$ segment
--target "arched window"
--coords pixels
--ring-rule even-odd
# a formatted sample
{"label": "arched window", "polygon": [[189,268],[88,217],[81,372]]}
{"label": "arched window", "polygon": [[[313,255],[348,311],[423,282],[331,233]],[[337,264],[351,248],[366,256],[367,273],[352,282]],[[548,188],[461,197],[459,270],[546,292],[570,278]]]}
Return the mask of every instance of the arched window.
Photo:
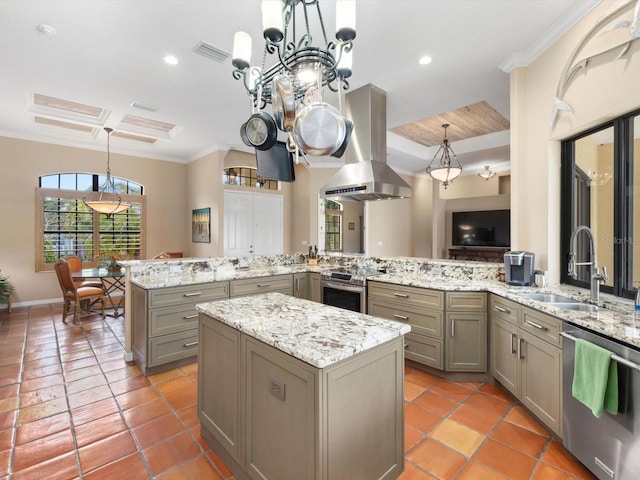
{"label": "arched window", "polygon": [[259,176],[256,168],[235,166],[223,170],[223,184],[230,185],[244,186],[254,188],[275,190],[279,190],[278,181],[264,179]]}
{"label": "arched window", "polygon": [[136,259],[145,258],[144,246],[145,242],[143,225],[145,202],[142,185],[121,178],[113,177],[117,191],[124,193],[133,204],[131,208],[111,216],[97,213],[84,204],[83,199],[89,191],[97,191],[99,186],[105,182],[105,175],[82,173],[58,173],[39,177],[37,226],[39,234],[36,243],[36,271],[53,270],[53,265],[57,259],[72,254],[80,256],[87,265],[98,266],[100,257],[108,256],[116,256],[123,259]]}

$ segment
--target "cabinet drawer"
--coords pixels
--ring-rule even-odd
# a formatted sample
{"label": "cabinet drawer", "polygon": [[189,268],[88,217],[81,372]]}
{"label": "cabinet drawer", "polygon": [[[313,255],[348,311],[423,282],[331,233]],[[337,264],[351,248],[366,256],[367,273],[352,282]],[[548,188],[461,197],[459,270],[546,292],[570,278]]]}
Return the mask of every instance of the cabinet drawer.
{"label": "cabinet drawer", "polygon": [[486,311],[486,293],[482,292],[448,292],[446,295],[446,310],[484,312]]}
{"label": "cabinet drawer", "polygon": [[559,347],[561,346],[561,340],[559,334],[561,330],[562,324],[561,320],[555,318],[544,314],[529,308],[522,307],[520,317],[520,325],[521,329],[528,332],[552,345]]}
{"label": "cabinet drawer", "polygon": [[407,323],[411,325],[413,332],[443,339],[443,312],[425,308],[421,309],[408,306],[401,306],[375,299],[369,299],[368,306],[368,314],[380,317]]}
{"label": "cabinet drawer", "polygon": [[442,370],[443,368],[442,345],[442,340],[440,340],[417,334],[411,333],[405,335],[405,358]]}
{"label": "cabinet drawer", "polygon": [[150,352],[148,362],[148,366],[154,366],[193,356],[197,356],[198,352],[198,328],[187,331],[153,338],[149,340]]}
{"label": "cabinet drawer", "polygon": [[292,275],[279,275],[251,279],[233,280],[230,283],[230,296],[234,297],[271,292],[277,292],[284,293],[289,295],[293,295],[293,279]]}
{"label": "cabinet drawer", "polygon": [[158,289],[149,290],[149,308],[155,308],[190,303],[201,303],[230,297],[229,296],[229,286],[228,282],[217,282],[211,283]]}
{"label": "cabinet drawer", "polygon": [[198,312],[195,307],[196,303],[160,308],[149,311],[149,337],[153,337],[167,334],[180,332],[197,328],[198,324]]}
{"label": "cabinet drawer", "polygon": [[444,305],[444,292],[408,286],[399,286],[378,282],[368,282],[368,298],[388,301],[392,301],[404,306],[409,305],[416,307],[423,307],[439,309],[443,309]]}
{"label": "cabinet drawer", "polygon": [[491,295],[489,302],[489,311],[490,315],[500,318],[514,325],[518,325],[518,313],[519,305],[516,303],[496,295]]}

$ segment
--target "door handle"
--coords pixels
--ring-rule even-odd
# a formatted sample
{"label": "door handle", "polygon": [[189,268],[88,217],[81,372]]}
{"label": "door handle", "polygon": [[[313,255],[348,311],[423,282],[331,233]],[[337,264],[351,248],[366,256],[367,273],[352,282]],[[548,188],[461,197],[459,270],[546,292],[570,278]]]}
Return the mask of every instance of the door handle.
{"label": "door handle", "polygon": [[451,320],[451,337],[454,337],[455,335],[455,320],[453,317]]}
{"label": "door handle", "polygon": [[536,323],[529,320],[526,320],[525,323],[535,328],[543,331],[547,331],[549,329],[546,327]]}
{"label": "door handle", "polygon": [[524,339],[522,338],[521,337],[518,343],[518,358],[520,359],[524,359]]}
{"label": "door handle", "polygon": [[510,353],[514,354],[515,352],[516,354],[516,348],[514,344],[514,342],[516,339],[516,335],[515,333],[511,333],[510,336]]}

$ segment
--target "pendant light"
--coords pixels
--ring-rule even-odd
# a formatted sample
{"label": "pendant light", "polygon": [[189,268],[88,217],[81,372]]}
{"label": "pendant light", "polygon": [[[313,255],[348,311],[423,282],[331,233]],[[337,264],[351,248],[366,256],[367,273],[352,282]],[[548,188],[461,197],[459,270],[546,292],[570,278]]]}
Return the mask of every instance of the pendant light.
{"label": "pendant light", "polygon": [[110,167],[110,135],[113,129],[108,127],[103,128],[107,133],[107,166],[105,182],[99,186],[98,191],[91,192],[87,197],[83,198],[83,203],[94,211],[105,214],[109,219],[113,214],[121,212],[131,207],[132,203],[128,201],[125,195],[117,191],[115,184],[111,176]]}
{"label": "pendant light", "polygon": [[[462,168],[455,154],[452,149],[446,136],[446,129],[451,125],[447,124],[443,124],[442,126],[445,132],[443,142],[439,149],[434,156],[426,170],[426,171],[433,179],[442,183],[445,189],[446,189],[453,180],[461,174]],[[433,165],[439,154],[441,154],[439,162],[434,168]],[[452,165],[451,161],[452,157],[455,161],[456,164]]]}
{"label": "pendant light", "polygon": [[496,172],[491,171],[489,166],[485,166],[483,171],[479,172],[478,175],[482,178],[488,181],[488,180],[496,175]]}

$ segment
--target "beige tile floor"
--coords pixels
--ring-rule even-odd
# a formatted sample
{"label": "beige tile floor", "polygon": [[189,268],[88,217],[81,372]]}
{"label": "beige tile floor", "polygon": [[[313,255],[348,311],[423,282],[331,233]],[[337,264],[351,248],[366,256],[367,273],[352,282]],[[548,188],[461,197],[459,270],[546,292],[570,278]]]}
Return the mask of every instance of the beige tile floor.
{"label": "beige tile floor", "polygon": [[[0,312],[0,480],[47,479],[202,479],[225,480],[234,478],[229,470],[201,438],[196,408],[197,364],[144,378],[136,366],[123,360],[123,320],[95,316],[82,318],[82,326],[61,323],[61,305],[45,305]],[[488,384],[449,382],[416,369],[407,368],[405,380],[405,470],[401,480],[442,479],[529,479],[544,480],[593,478],[546,430],[501,389]]]}

